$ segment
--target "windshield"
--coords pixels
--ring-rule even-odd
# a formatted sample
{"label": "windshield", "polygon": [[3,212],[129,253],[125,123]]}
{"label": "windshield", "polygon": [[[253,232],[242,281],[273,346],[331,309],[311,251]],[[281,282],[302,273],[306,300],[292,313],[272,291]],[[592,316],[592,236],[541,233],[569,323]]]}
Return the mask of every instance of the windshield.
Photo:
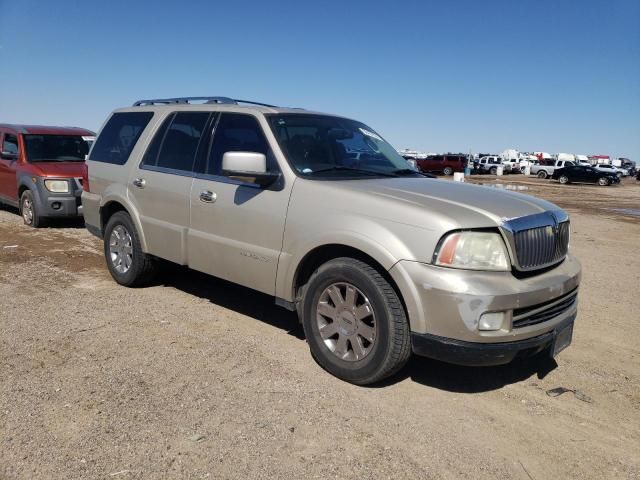
{"label": "windshield", "polygon": [[84,161],[89,150],[90,144],[84,137],[77,135],[38,135],[30,134],[25,136],[25,141],[27,158],[29,162],[61,161]]}
{"label": "windshield", "polygon": [[371,128],[359,122],[342,118],[320,115],[294,114],[268,115],[272,130],[289,162],[301,176],[311,178],[326,177],[351,179],[365,176],[395,176],[401,174],[420,176],[413,171],[407,161],[389,144]]}

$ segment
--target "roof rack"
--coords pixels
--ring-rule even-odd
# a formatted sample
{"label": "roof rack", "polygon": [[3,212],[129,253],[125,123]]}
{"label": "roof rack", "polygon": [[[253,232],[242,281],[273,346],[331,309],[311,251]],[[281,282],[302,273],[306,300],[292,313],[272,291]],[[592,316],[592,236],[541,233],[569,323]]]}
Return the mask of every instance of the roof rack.
{"label": "roof rack", "polygon": [[159,99],[139,100],[134,102],[133,106],[139,106],[163,104],[189,104],[194,101],[201,101],[205,104],[229,104],[236,105],[241,103],[246,104],[255,105],[273,108],[277,106],[258,102],[234,99],[227,97],[216,96],[214,97],[183,97]]}

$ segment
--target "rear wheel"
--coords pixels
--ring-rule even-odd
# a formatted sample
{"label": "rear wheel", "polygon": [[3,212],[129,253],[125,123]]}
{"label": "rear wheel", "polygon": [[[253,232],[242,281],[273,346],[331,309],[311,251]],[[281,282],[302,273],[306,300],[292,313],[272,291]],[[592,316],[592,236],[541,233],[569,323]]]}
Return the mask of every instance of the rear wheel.
{"label": "rear wheel", "polygon": [[41,227],[43,223],[41,218],[38,213],[37,208],[34,201],[32,192],[30,190],[26,190],[21,194],[20,207],[20,213],[23,218],[24,224],[32,227],[37,228]]}
{"label": "rear wheel", "polygon": [[104,253],[108,268],[112,276],[117,283],[130,287],[143,286],[151,280],[157,271],[157,263],[154,258],[143,252],[137,231],[129,215],[125,212],[120,211],[111,216],[105,229],[104,236]]}
{"label": "rear wheel", "polygon": [[569,182],[569,178],[565,175],[561,175],[559,178],[559,182],[562,184],[568,184]]}
{"label": "rear wheel", "polygon": [[410,331],[404,309],[395,291],[379,272],[364,262],[350,258],[338,258],[325,263],[313,274],[305,288],[302,309],[302,317],[305,334],[313,357],[325,370],[339,378],[355,384],[364,385],[377,382],[394,374],[405,364],[411,353]]}
{"label": "rear wheel", "polygon": [[548,175],[546,171],[544,170],[542,170],[537,173],[538,178],[544,179],[547,178]]}
{"label": "rear wheel", "polygon": [[449,176],[453,174],[453,168],[448,166],[446,167],[445,167],[443,171],[444,175],[445,175]]}
{"label": "rear wheel", "polygon": [[598,184],[601,186],[608,186],[610,182],[606,177],[600,177],[598,180]]}

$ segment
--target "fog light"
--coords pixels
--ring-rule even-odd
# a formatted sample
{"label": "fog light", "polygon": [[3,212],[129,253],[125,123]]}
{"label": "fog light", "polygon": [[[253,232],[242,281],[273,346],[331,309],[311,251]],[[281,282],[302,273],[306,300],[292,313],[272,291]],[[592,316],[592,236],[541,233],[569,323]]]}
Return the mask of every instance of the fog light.
{"label": "fog light", "polygon": [[493,331],[500,330],[504,324],[505,316],[505,312],[489,312],[481,315],[478,328],[482,331]]}

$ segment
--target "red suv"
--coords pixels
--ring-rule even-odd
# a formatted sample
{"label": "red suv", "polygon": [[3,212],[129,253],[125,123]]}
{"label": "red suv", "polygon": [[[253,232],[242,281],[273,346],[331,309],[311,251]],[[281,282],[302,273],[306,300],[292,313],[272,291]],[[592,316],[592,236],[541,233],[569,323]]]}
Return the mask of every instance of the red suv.
{"label": "red suv", "polygon": [[418,168],[423,172],[428,173],[442,173],[446,175],[451,175],[455,172],[463,172],[467,163],[467,159],[465,155],[457,154],[446,154],[442,155],[430,155],[423,159],[416,160]]}
{"label": "red suv", "polygon": [[95,137],[95,133],[89,130],[73,127],[54,127],[0,124],[0,203],[5,203],[19,208],[25,224],[35,227],[41,226],[44,219],[55,217],[77,217],[82,215],[81,197],[85,158]]}

